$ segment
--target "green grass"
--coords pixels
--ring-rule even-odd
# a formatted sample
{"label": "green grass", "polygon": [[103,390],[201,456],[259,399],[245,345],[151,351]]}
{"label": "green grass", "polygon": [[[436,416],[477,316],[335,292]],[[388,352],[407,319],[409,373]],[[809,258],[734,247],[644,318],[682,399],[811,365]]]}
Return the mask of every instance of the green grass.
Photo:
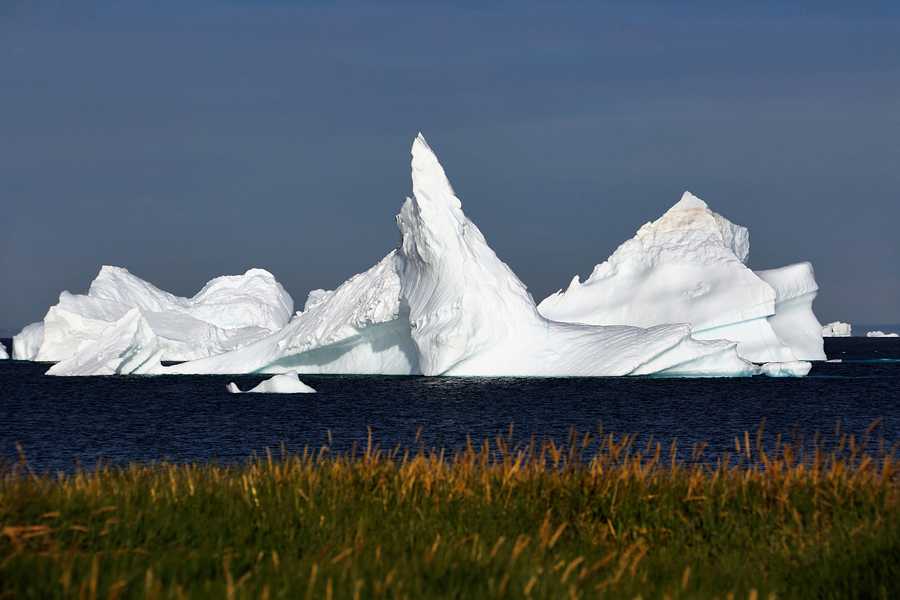
{"label": "green grass", "polygon": [[572,435],[564,446],[548,441],[515,445],[509,438],[468,448],[450,457],[440,452],[384,452],[372,447],[355,455],[334,456],[328,451],[255,459],[245,464],[163,464],[107,467],[65,475],[32,475],[23,459],[4,465],[0,482],[0,598],[666,598],[900,598],[900,499],[897,467],[890,452],[871,453],[845,436],[832,455],[821,445],[802,457],[793,446],[779,446],[767,454],[747,435],[735,441],[735,452],[712,463],[682,463],[657,443],[637,448],[632,437]]}

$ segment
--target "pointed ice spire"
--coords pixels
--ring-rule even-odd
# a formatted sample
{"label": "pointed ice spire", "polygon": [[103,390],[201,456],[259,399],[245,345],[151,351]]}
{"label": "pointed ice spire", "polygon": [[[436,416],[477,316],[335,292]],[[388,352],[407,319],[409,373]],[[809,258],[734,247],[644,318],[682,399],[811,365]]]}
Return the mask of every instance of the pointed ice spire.
{"label": "pointed ice spire", "polygon": [[430,202],[460,208],[461,204],[450,184],[443,168],[434,153],[428,145],[423,135],[419,133],[412,146],[412,170],[413,192],[422,210],[427,210]]}

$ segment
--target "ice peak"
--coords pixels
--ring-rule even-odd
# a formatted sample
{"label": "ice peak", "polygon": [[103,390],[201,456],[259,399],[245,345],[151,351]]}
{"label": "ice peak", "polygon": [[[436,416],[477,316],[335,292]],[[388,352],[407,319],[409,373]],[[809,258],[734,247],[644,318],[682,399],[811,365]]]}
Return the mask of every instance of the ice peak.
{"label": "ice peak", "polygon": [[690,191],[685,191],[680,201],[673,206],[668,212],[679,210],[703,210],[708,209],[708,205],[702,200],[695,196]]}
{"label": "ice peak", "polygon": [[430,203],[438,203],[458,208],[461,204],[451,186],[443,168],[420,132],[412,145],[412,170],[413,192],[420,205],[425,210]]}
{"label": "ice peak", "polygon": [[715,219],[715,215],[704,201],[686,191],[680,200],[667,211],[656,221],[651,224],[654,229],[665,231],[684,229],[697,229],[706,228],[719,229]]}

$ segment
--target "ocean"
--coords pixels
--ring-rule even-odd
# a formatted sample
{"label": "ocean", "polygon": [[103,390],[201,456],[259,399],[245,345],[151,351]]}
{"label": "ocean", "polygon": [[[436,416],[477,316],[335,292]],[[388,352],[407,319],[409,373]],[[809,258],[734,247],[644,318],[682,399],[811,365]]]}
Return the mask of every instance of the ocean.
{"label": "ocean", "polygon": [[233,381],[246,390],[267,377],[258,375],[224,376],[184,376],[46,377],[47,364],[0,360],[0,458],[18,460],[18,444],[35,472],[92,468],[101,461],[124,465],[130,462],[177,461],[241,461],[272,453],[314,451],[346,452],[365,447],[369,437],[382,449],[405,448],[445,449],[450,452],[466,444],[508,436],[511,428],[516,442],[549,437],[565,443],[571,431],[620,435],[637,434],[637,445],[659,440],[667,451],[674,439],[682,457],[689,458],[694,444],[708,444],[703,458],[709,461],[734,450],[734,438],[748,430],[753,438],[763,423],[763,444],[773,448],[777,438],[809,447],[816,440],[834,441],[836,432],[852,434],[859,440],[870,425],[873,451],[880,439],[888,449],[900,440],[900,341],[896,338],[828,338],[825,348],[831,362],[815,363],[809,376],[801,378],[680,379],[676,378],[446,378],[351,376],[301,376],[301,380],[318,390],[316,394],[229,394],[225,384]]}

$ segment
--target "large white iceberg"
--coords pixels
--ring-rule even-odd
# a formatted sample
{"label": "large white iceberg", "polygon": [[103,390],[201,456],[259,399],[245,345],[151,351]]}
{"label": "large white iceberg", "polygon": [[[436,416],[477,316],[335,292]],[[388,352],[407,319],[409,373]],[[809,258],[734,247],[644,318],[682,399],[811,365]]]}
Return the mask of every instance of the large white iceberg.
{"label": "large white iceberg", "polygon": [[[744,265],[749,249],[747,231],[709,210],[705,203],[688,194],[660,219],[643,227],[634,239],[625,243],[582,284],[576,276],[566,293],[555,294],[536,307],[524,285],[489,247],[478,229],[464,214],[440,164],[420,134],[412,148],[413,197],[406,199],[397,218],[402,244],[369,270],[353,277],[333,291],[313,290],[304,308],[291,319],[292,300],[266,271],[252,270],[242,277],[216,279],[192,299],[174,297],[120,270],[105,266],[86,297],[64,293],[43,322],[27,327],[15,340],[14,351],[23,358],[65,361],[53,369],[53,374],[130,373],[323,373],[552,376],[638,375],[739,376],[762,371],[737,355],[766,365],[761,370],[771,375],[802,375],[811,366],[799,359],[823,359],[821,329],[810,308],[817,288],[808,262],[754,274]],[[165,368],[160,360],[187,360]]]}
{"label": "large white iceberg", "polygon": [[823,327],[822,332],[823,337],[851,337],[851,325],[847,323],[837,321],[829,323]]}
{"label": "large white iceberg", "polygon": [[817,289],[809,262],[755,274],[744,264],[749,254],[748,230],[711,211],[702,200],[686,192],[680,201],[656,221],[644,225],[631,240],[625,242],[582,283],[576,275],[565,292],[560,291],[543,300],[538,307],[542,315],[555,320],[593,324],[651,326],[663,323],[690,323],[696,340],[728,339],[737,342],[739,356],[758,363],[791,362],[801,359],[825,360],[820,326],[810,308]]}
{"label": "large white iceberg", "polygon": [[[296,371],[291,370],[284,374],[275,375],[259,384],[245,393],[275,393],[284,394],[307,393],[315,393],[316,390],[300,381]],[[226,387],[229,392],[234,393],[242,393],[236,384],[231,381]]]}
{"label": "large white iceberg", "polygon": [[92,284],[87,295],[61,294],[58,304],[50,308],[43,321],[30,325],[14,338],[14,355],[16,359],[57,362],[73,357],[79,345],[86,340],[96,340],[114,323],[120,320],[133,308],[137,308],[157,338],[163,361],[185,361],[222,353],[253,342],[281,329],[288,323],[293,312],[293,300],[269,272],[254,268],[239,276],[226,276],[213,279],[192,299],[174,296],[133,275],[123,268],[104,266]]}

